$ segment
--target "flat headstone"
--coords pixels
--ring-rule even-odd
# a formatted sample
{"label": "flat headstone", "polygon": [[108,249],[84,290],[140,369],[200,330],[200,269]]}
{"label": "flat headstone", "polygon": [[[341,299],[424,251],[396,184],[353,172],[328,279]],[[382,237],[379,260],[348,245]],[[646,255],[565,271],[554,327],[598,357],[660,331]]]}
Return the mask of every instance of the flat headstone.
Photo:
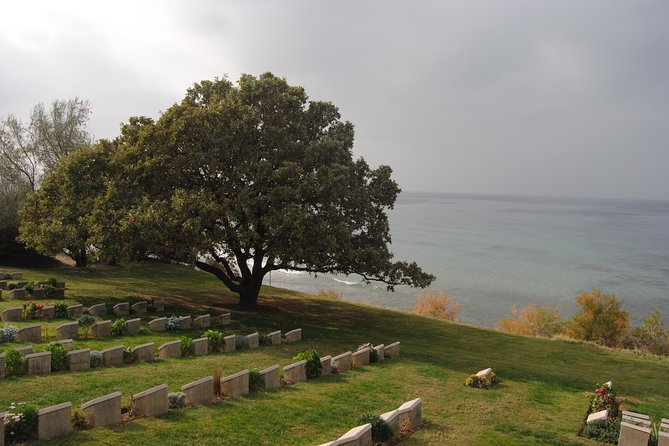
{"label": "flat headstone", "polygon": [[70,322],[62,324],[56,327],[56,339],[73,339],[78,337],[79,322]]}
{"label": "flat headstone", "polygon": [[159,347],[158,352],[160,359],[177,358],[181,357],[181,340],[176,340],[174,341],[166,342]]}
{"label": "flat headstone", "polygon": [[299,328],[290,331],[285,334],[285,341],[288,343],[300,341],[302,332],[301,328]]}
{"label": "flat headstone", "polygon": [[280,345],[281,343],[281,331],[279,330],[267,334],[267,336],[272,346],[273,345]]}
{"label": "flat headstone", "polygon": [[42,352],[32,353],[25,356],[26,370],[28,375],[42,374],[51,373],[51,351],[44,351]]}
{"label": "flat headstone", "polygon": [[38,439],[42,440],[57,437],[73,431],[71,416],[72,403],[70,402],[60,404],[38,410]]}
{"label": "flat headstone", "polygon": [[352,368],[358,367],[369,364],[370,347],[365,347],[352,353],[351,357],[352,365],[351,363]]}
{"label": "flat headstone", "polygon": [[601,411],[600,411],[589,414],[586,420],[586,423],[589,424],[607,420],[608,416],[608,410],[603,410]]}
{"label": "flat headstone", "polygon": [[146,314],[148,305],[146,301],[142,301],[136,303],[131,306],[132,310],[137,314]]}
{"label": "flat headstone", "polygon": [[23,316],[22,315],[23,311],[22,307],[13,307],[9,308],[5,308],[0,315],[0,320],[5,321],[21,321]]}
{"label": "flat headstone", "polygon": [[476,376],[490,378],[490,377],[492,373],[492,368],[486,368],[476,373]]}
{"label": "flat headstone", "polygon": [[102,365],[106,367],[115,366],[119,366],[123,365],[123,357],[124,345],[118,345],[116,346],[110,347],[100,351],[102,358]]}
{"label": "flat headstone", "polygon": [[154,343],[150,342],[136,346],[132,350],[134,357],[137,362],[149,362],[155,360],[154,349]]}
{"label": "flat headstone", "polygon": [[86,370],[90,369],[90,354],[91,350],[87,348],[85,349],[74,350],[66,354],[66,368],[71,371],[75,371]]}
{"label": "flat headstone", "polygon": [[244,370],[237,373],[221,378],[221,391],[225,396],[232,397],[236,397],[248,394],[249,392],[249,370]]}
{"label": "flat headstone", "polygon": [[269,390],[280,387],[280,366],[277,364],[267,368],[260,371],[260,388],[264,390]]}
{"label": "flat headstone", "polygon": [[214,379],[212,375],[187,384],[186,384],[181,387],[181,391],[186,394],[186,404],[192,405],[201,404],[210,404],[213,400],[213,383]]}
{"label": "flat headstone", "polygon": [[196,338],[198,339],[193,339],[192,343],[193,345],[193,354],[196,355],[206,355],[208,352],[208,338]]}
{"label": "flat headstone", "polygon": [[205,314],[194,318],[192,324],[194,328],[209,328],[211,324],[211,319],[209,314]]}
{"label": "flat headstone", "polygon": [[128,335],[134,335],[139,333],[141,328],[141,319],[137,318],[133,318],[135,319],[130,319],[126,321],[126,322],[128,329]]}
{"label": "flat headstone", "polygon": [[17,334],[17,338],[19,342],[41,342],[41,324],[31,324],[20,327]]}
{"label": "flat headstone", "polygon": [[321,373],[323,376],[332,374],[331,373],[331,363],[332,357],[329,355],[320,358],[321,368]]}
{"label": "flat headstone", "polygon": [[167,330],[167,318],[163,317],[161,318],[154,319],[148,322],[149,329],[153,331],[159,332],[163,332]]}
{"label": "flat headstone", "polygon": [[236,335],[230,335],[224,337],[224,352],[229,353],[227,352],[232,352],[236,350]]}
{"label": "flat headstone", "polygon": [[306,360],[302,360],[295,363],[288,365],[284,367],[284,378],[287,382],[294,383],[292,384],[302,382],[307,380],[306,371]]}
{"label": "flat headstone", "polygon": [[115,315],[124,316],[128,315],[129,313],[130,306],[128,302],[121,302],[123,303],[118,303],[112,308],[113,312]]}
{"label": "flat headstone", "polygon": [[343,372],[351,369],[352,365],[352,361],[351,358],[352,354],[350,351],[343,353],[332,358],[332,363],[337,365],[337,372]]}
{"label": "flat headstone", "polygon": [[121,392],[114,392],[114,393],[103,396],[87,402],[80,406],[85,415],[87,422],[91,428],[121,423]]}
{"label": "flat headstone", "polygon": [[401,342],[397,341],[393,343],[388,345],[385,345],[384,350],[385,359],[386,358],[390,358],[388,359],[396,358],[400,356],[400,343]]}
{"label": "flat headstone", "polygon": [[372,437],[372,428],[371,424],[364,424],[366,425],[359,426],[352,429],[337,439],[336,444],[339,446],[373,446]]}
{"label": "flat headstone", "polygon": [[136,416],[144,416],[149,417],[167,413],[169,405],[168,394],[168,384],[163,384],[133,395],[132,398],[137,411]]}
{"label": "flat headstone", "polygon": [[83,313],[83,305],[81,304],[76,304],[74,305],[68,306],[67,311],[68,317],[71,318],[79,318]]}
{"label": "flat headstone", "polygon": [[107,311],[105,303],[101,303],[90,306],[88,309],[89,314],[92,316],[105,316],[107,313]]}
{"label": "flat headstone", "polygon": [[256,332],[246,336],[248,342],[249,348],[250,349],[255,349],[259,348],[259,334],[260,333]]}
{"label": "flat headstone", "polygon": [[106,320],[104,321],[98,321],[91,326],[91,330],[94,337],[98,338],[103,337],[111,337],[111,328],[112,324],[111,320]]}
{"label": "flat headstone", "polygon": [[215,316],[214,315],[211,319],[211,326],[220,326],[227,325],[231,323],[231,314],[229,313],[224,313],[226,314],[222,314]]}

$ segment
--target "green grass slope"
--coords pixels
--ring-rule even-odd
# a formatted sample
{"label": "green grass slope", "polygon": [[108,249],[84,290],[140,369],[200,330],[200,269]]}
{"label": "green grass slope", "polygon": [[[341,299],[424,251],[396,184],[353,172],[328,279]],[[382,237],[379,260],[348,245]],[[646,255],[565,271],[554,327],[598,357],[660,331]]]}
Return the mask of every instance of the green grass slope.
{"label": "green grass slope", "polygon": [[[576,436],[586,411],[594,383],[612,380],[625,409],[646,413],[655,418],[669,417],[669,362],[628,352],[609,351],[587,344],[528,338],[386,310],[272,288],[263,288],[259,312],[242,311],[220,282],[208,274],[181,267],[158,264],[143,264],[120,268],[92,268],[22,269],[27,280],[40,280],[50,275],[67,282],[67,301],[89,304],[105,301],[110,303],[143,298],[164,298],[167,304],[165,315],[231,311],[234,323],[224,328],[226,335],[303,328],[303,340],[298,343],[229,354],[219,354],[79,372],[60,372],[42,376],[0,379],[0,410],[13,402],[27,402],[42,407],[70,400],[76,405],[114,391],[123,391],[125,405],[132,394],[166,382],[171,391],[178,391],[181,385],[219,371],[224,375],[248,368],[261,369],[274,364],[287,365],[298,351],[315,347],[322,355],[343,353],[364,342],[385,343],[401,340],[402,354],[400,358],[268,392],[261,392],[203,407],[181,409],[160,417],[140,419],[122,425],[79,432],[43,444],[100,444],[167,445],[200,444],[245,445],[315,445],[334,439],[353,427],[364,412],[384,413],[415,397],[422,397],[425,426],[402,445],[579,445],[598,444]],[[173,333],[150,334],[100,340],[77,340],[74,347],[99,349],[118,344],[132,346],[154,341],[156,345],[179,336]],[[489,391],[462,386],[466,375],[491,366],[503,382]],[[6,291],[0,309],[18,304],[7,300]],[[183,334],[196,337],[203,330],[191,330]],[[16,345],[0,344],[0,351]]]}

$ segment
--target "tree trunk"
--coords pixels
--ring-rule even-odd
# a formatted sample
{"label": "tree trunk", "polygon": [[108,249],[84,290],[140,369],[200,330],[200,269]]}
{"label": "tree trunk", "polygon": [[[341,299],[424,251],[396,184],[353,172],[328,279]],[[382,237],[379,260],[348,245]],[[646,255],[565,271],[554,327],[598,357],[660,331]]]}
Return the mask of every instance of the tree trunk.
{"label": "tree trunk", "polygon": [[240,305],[247,308],[253,308],[257,306],[257,304],[259,293],[262,283],[263,277],[262,276],[258,277],[254,277],[244,283],[240,285],[239,295],[240,299]]}
{"label": "tree trunk", "polygon": [[84,245],[80,250],[77,250],[74,259],[76,263],[76,267],[87,267],[88,263],[87,255],[86,250]]}

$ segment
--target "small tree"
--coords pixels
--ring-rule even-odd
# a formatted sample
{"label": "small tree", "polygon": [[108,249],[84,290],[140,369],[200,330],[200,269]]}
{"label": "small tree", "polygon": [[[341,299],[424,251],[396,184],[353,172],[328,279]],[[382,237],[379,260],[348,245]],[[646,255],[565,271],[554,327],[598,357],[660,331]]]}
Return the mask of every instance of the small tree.
{"label": "small tree", "polygon": [[552,337],[562,332],[565,323],[560,317],[559,310],[541,306],[535,308],[531,303],[520,311],[514,306],[512,309],[512,316],[500,319],[496,324],[496,328],[501,331],[518,334],[533,336]]}
{"label": "small tree", "polygon": [[447,293],[442,291],[437,294],[431,293],[419,293],[417,297],[416,304],[413,310],[414,313],[424,316],[453,321],[455,318],[460,308],[460,304],[451,300],[448,296]]}
{"label": "small tree", "polygon": [[660,313],[656,310],[646,318],[641,326],[635,327],[632,331],[631,342],[634,347],[641,350],[645,350],[658,355],[669,355],[669,329],[666,328],[662,320]]}
{"label": "small tree", "polygon": [[575,299],[580,308],[574,315],[567,328],[568,335],[576,339],[592,341],[611,347],[623,347],[627,342],[629,334],[629,316],[627,311],[621,308],[622,302],[612,295],[602,295],[599,289],[595,289],[590,292],[580,294]]}

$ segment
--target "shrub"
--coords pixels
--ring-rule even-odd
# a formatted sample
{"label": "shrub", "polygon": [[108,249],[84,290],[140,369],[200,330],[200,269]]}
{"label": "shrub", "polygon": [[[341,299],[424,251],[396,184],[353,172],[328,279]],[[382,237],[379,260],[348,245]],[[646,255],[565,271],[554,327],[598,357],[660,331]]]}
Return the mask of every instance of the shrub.
{"label": "shrub", "polygon": [[631,341],[631,346],[640,350],[647,351],[657,355],[661,355],[665,356],[669,355],[669,329],[665,328],[660,314],[657,310],[646,318],[641,326],[636,327],[632,330]]}
{"label": "shrub", "polygon": [[50,276],[44,281],[45,283],[45,285],[49,285],[55,288],[56,286],[57,281],[56,277]]}
{"label": "shrub", "polygon": [[179,316],[171,316],[166,319],[166,329],[169,331],[176,331],[181,329],[183,325],[184,320],[188,318],[189,317]]}
{"label": "shrub", "polygon": [[64,319],[68,317],[68,310],[67,312],[68,307],[66,303],[59,302],[54,305],[55,311],[55,318],[58,319]]}
{"label": "shrub", "polygon": [[208,346],[209,352],[219,352],[223,351],[224,345],[224,334],[217,330],[208,330],[203,333],[203,337],[206,337],[208,340]]}
{"label": "shrub", "polygon": [[85,415],[82,411],[78,409],[74,409],[72,413],[71,422],[73,427],[75,431],[79,431],[84,430],[90,428]]}
{"label": "shrub", "polygon": [[373,348],[373,345],[370,349],[370,357],[369,359],[370,363],[374,363],[378,362],[379,358],[379,355],[377,350]]}
{"label": "shrub", "polygon": [[590,292],[581,294],[576,297],[576,301],[580,309],[573,317],[567,327],[567,334],[576,339],[596,342],[609,347],[621,347],[628,343],[629,329],[629,313],[621,308],[622,302],[612,295],[603,295],[597,288]]}
{"label": "shrub", "polygon": [[222,393],[221,384],[222,374],[220,370],[215,370],[212,375],[213,377],[213,395],[216,397],[220,397]]}
{"label": "shrub", "polygon": [[184,407],[185,403],[186,397],[185,393],[181,392],[172,392],[168,394],[169,409],[178,409]]}
{"label": "shrub", "polygon": [[613,389],[611,383],[608,382],[603,384],[599,383],[594,387],[595,394],[590,405],[590,413],[598,412],[604,410],[608,410],[609,421],[617,417],[619,410],[619,404],[616,399],[616,393]]}
{"label": "shrub", "polygon": [[194,354],[194,352],[193,339],[189,337],[183,336],[178,338],[181,340],[181,352],[182,356],[189,356]]}
{"label": "shrub", "polygon": [[339,362],[335,360],[332,360],[331,363],[331,374],[335,374],[339,372],[338,371]]}
{"label": "shrub", "polygon": [[270,339],[267,335],[268,334],[260,334],[259,339],[259,345],[262,346],[271,346],[272,344],[271,340]]}
{"label": "shrub", "polygon": [[596,423],[585,424],[581,433],[582,436],[604,443],[617,444],[619,435],[620,427],[619,423],[611,423],[607,421],[594,422]]}
{"label": "shrub", "polygon": [[260,387],[261,377],[260,372],[256,369],[253,369],[249,370],[249,387],[251,391],[255,391],[259,389]]}
{"label": "shrub", "polygon": [[466,386],[485,389],[487,390],[492,388],[495,385],[501,381],[494,372],[491,372],[489,376],[480,376],[473,374],[467,377],[464,383]]}
{"label": "shrub", "polygon": [[12,404],[9,413],[5,414],[4,422],[5,436],[5,440],[7,444],[13,444],[17,442],[24,442],[36,438],[38,418],[38,409],[31,405],[25,405],[18,408]]}
{"label": "shrub", "polygon": [[236,350],[241,350],[250,348],[249,347],[249,342],[247,336],[237,335],[235,337],[235,346]]}
{"label": "shrub", "polygon": [[102,364],[102,354],[98,351],[93,349],[90,353],[90,367],[92,368],[96,368],[101,366]]}
{"label": "shrub", "polygon": [[16,284],[14,283],[9,283],[7,286],[8,291],[9,290],[13,290],[16,289]]}
{"label": "shrub", "polygon": [[372,439],[375,443],[380,442],[384,442],[391,439],[393,435],[393,430],[389,423],[388,423],[380,417],[369,413],[366,413],[358,420],[357,425],[363,425],[368,423],[372,425]]}
{"label": "shrub", "polygon": [[18,331],[18,327],[8,324],[1,328],[0,329],[0,343],[10,343],[16,341]]}
{"label": "shrub", "polygon": [[32,282],[31,282],[24,286],[24,288],[25,292],[29,295],[32,295],[34,292],[34,286]]}
{"label": "shrub", "polygon": [[6,351],[5,358],[5,372],[7,376],[19,376],[25,374],[25,357],[19,352],[14,349]]}
{"label": "shrub", "polygon": [[56,290],[55,286],[49,284],[45,284],[43,288],[44,290],[44,294],[45,298],[51,299],[55,297],[55,290]]}
{"label": "shrub", "polygon": [[318,378],[321,374],[322,369],[322,365],[320,361],[320,357],[317,351],[313,349],[308,349],[299,353],[293,358],[299,360],[306,360],[306,374],[308,379]]}
{"label": "shrub", "polygon": [[111,326],[111,334],[114,336],[124,336],[128,334],[128,326],[126,321],[122,318],[121,318],[114,321]]}
{"label": "shrub", "polygon": [[23,318],[26,320],[36,319],[40,317],[40,312],[45,305],[37,303],[32,301],[23,305]]}
{"label": "shrub", "polygon": [[413,310],[413,313],[434,318],[448,320],[454,320],[460,308],[460,304],[457,303],[450,300],[446,292],[441,291],[437,294],[433,293],[422,293],[418,294],[416,304]]}
{"label": "shrub", "polygon": [[52,342],[45,347],[44,351],[51,351],[51,367],[52,371],[65,370],[67,350],[61,343],[57,342]]}
{"label": "shrub", "polygon": [[319,289],[317,296],[320,297],[335,299],[339,299],[338,300],[342,299],[343,295],[341,292],[331,289]]}
{"label": "shrub", "polygon": [[131,348],[129,347],[124,347],[123,354],[123,360],[124,364],[131,364],[136,362],[136,358]]}
{"label": "shrub", "polygon": [[560,317],[558,310],[542,306],[535,308],[531,303],[519,312],[518,308],[514,306],[512,309],[512,316],[500,319],[495,326],[498,330],[510,333],[532,336],[552,337],[559,334],[563,331],[565,322]]}
{"label": "shrub", "polygon": [[79,325],[84,327],[89,326],[95,323],[95,318],[89,314],[83,314],[78,318]]}

